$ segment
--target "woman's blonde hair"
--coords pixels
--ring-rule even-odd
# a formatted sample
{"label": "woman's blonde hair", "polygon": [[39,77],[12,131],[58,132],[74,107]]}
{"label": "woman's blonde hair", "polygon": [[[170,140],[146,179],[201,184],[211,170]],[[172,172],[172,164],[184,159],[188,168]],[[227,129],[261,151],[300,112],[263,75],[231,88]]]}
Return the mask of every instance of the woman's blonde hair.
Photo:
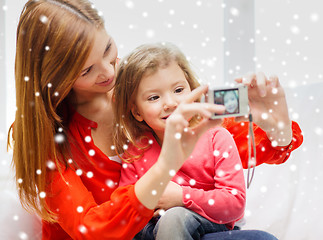
{"label": "woman's blonde hair", "polygon": [[[155,44],[149,44],[141,45],[123,59],[120,64],[118,69],[114,91],[114,112],[116,129],[114,138],[116,151],[120,154],[125,151],[124,146],[128,145],[129,142],[140,148],[145,149],[145,146],[139,146],[136,141],[140,140],[144,132],[148,131],[153,132],[153,131],[144,121],[140,122],[136,120],[132,114],[131,109],[135,99],[141,79],[146,76],[156,73],[158,69],[167,67],[171,62],[175,61],[182,70],[189,85],[192,90],[199,86],[196,75],[192,70],[190,64],[185,56],[178,47],[170,43],[157,43]],[[128,152],[127,157],[123,157],[123,161],[131,161],[141,157],[136,155],[134,156],[129,153]]]}
{"label": "woman's blonde hair", "polygon": [[[73,85],[80,73],[91,50],[95,30],[104,28],[103,20],[91,3],[85,0],[30,0],[25,5],[21,14],[17,30],[15,68],[16,92],[16,103],[17,109],[14,123],[9,131],[9,137],[12,132],[12,142],[8,136],[8,147],[11,143],[13,150],[13,165],[15,169],[18,192],[23,207],[40,215],[45,221],[56,222],[55,217],[49,209],[43,196],[46,191],[46,180],[48,181],[49,172],[48,163],[54,162],[58,168],[67,166],[67,160],[70,156],[67,128],[68,118],[67,97],[70,93]],[[65,139],[65,141],[55,141],[55,138]]]}

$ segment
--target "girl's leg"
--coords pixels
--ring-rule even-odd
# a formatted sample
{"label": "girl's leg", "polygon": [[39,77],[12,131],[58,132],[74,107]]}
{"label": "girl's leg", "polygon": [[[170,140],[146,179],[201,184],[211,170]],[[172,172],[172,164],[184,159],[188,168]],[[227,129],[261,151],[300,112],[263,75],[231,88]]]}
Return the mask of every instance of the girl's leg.
{"label": "girl's leg", "polygon": [[207,234],[203,237],[202,236],[201,240],[278,240],[276,237],[266,232],[258,230],[231,230],[233,231],[219,232]]}
{"label": "girl's leg", "polygon": [[210,221],[192,211],[187,209],[183,207],[175,207],[166,211],[164,215],[160,218],[154,230],[154,234],[157,240],[184,240],[200,239],[204,234],[212,232],[222,231],[226,231],[228,230],[225,225],[217,224]]}
{"label": "girl's leg", "polygon": [[138,233],[137,234],[132,240],[154,240],[155,238],[153,234],[153,231],[158,220],[159,219],[153,218],[152,218],[142,230]]}

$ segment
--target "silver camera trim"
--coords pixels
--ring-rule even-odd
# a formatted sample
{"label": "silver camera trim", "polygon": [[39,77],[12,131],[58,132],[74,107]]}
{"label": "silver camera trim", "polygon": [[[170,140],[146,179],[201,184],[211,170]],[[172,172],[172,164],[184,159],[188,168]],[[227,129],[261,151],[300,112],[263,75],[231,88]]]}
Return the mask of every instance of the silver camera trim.
{"label": "silver camera trim", "polygon": [[238,90],[238,98],[239,102],[238,103],[239,109],[238,113],[232,113],[216,114],[211,117],[211,119],[216,119],[228,117],[246,116],[249,114],[248,95],[248,87],[244,85],[240,84],[233,87],[217,87],[209,88],[208,93],[206,98],[207,102],[216,104],[214,99],[215,93],[213,92],[228,91],[234,91]]}

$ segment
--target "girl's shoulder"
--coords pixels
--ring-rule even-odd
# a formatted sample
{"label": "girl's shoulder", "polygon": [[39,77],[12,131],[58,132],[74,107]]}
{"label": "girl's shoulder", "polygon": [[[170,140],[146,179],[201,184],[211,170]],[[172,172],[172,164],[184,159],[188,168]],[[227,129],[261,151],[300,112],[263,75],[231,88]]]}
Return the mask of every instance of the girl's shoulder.
{"label": "girl's shoulder", "polygon": [[130,143],[126,146],[125,147],[125,151],[123,155],[123,160],[126,160],[126,162],[132,162],[141,158],[146,152],[157,144],[158,146],[158,144],[155,138],[151,132],[145,132],[142,136],[137,139],[134,143]]}
{"label": "girl's shoulder", "polygon": [[212,136],[213,137],[221,135],[222,136],[231,136],[230,132],[224,127],[221,125],[222,126],[218,126],[208,129],[206,133],[210,138]]}

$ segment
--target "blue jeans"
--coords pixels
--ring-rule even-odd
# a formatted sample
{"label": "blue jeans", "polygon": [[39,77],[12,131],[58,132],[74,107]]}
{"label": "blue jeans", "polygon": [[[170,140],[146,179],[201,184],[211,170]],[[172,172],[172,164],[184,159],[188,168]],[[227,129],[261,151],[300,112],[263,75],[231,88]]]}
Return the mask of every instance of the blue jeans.
{"label": "blue jeans", "polygon": [[196,213],[186,208],[182,207],[174,207],[166,211],[164,215],[159,218],[154,218],[145,226],[143,230],[136,235],[134,239],[139,240],[155,240],[153,239],[162,240],[182,240],[201,239],[201,237],[208,233],[213,233],[217,232],[228,231],[227,227],[223,224],[217,224],[210,221]]}
{"label": "blue jeans", "polygon": [[206,234],[203,238],[202,236],[201,240],[278,240],[276,237],[266,232],[258,230],[235,230],[231,231],[221,232]]}

